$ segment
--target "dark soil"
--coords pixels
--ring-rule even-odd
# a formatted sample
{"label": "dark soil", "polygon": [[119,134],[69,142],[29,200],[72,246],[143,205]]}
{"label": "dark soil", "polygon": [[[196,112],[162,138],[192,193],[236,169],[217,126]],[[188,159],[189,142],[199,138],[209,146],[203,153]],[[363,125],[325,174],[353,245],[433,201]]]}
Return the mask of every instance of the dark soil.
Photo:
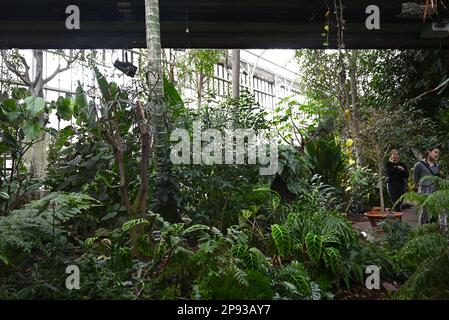
{"label": "dark soil", "polygon": [[349,290],[345,289],[338,289],[335,293],[334,300],[383,300],[388,299],[388,292],[382,286],[380,290],[371,290],[366,288],[360,287],[356,287]]}

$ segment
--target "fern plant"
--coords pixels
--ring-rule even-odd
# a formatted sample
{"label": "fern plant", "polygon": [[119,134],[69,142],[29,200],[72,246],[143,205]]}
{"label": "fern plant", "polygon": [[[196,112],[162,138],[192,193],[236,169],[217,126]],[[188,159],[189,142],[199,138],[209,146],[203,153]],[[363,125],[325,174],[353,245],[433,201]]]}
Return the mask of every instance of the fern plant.
{"label": "fern plant", "polygon": [[21,209],[15,210],[5,217],[0,217],[0,254],[2,262],[8,262],[10,255],[19,250],[25,253],[30,253],[34,250],[45,250],[46,244],[61,240],[61,236],[66,233],[64,226],[71,220],[92,207],[99,204],[98,201],[84,194],[74,194],[55,192],[57,193],[51,193],[42,199],[33,201],[26,205]]}
{"label": "fern plant", "polygon": [[429,224],[418,228],[413,232],[409,241],[402,247],[397,256],[397,264],[400,269],[408,278],[403,287],[400,291],[398,297],[408,299],[449,299],[449,291],[447,285],[449,282],[449,271],[447,267],[449,264],[449,235],[446,233],[440,233],[436,224]]}
{"label": "fern plant", "polygon": [[397,258],[400,268],[412,272],[425,260],[428,258],[438,256],[441,252],[445,250],[447,246],[447,237],[437,233],[433,234],[426,234],[415,238],[406,243],[402,249],[398,252]]}

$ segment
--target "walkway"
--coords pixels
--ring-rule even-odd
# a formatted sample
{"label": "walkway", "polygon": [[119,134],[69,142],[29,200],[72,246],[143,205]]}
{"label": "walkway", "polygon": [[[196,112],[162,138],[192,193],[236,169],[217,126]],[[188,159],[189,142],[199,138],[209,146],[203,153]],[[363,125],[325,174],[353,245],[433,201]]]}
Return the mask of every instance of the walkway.
{"label": "walkway", "polygon": [[[412,227],[416,227],[418,222],[418,216],[416,213],[416,207],[412,207],[412,208],[404,210],[402,210],[403,215],[401,220],[407,223]],[[368,222],[368,218],[364,217],[362,220],[353,223],[353,227],[361,231],[363,231],[370,235],[373,229],[369,221]]]}

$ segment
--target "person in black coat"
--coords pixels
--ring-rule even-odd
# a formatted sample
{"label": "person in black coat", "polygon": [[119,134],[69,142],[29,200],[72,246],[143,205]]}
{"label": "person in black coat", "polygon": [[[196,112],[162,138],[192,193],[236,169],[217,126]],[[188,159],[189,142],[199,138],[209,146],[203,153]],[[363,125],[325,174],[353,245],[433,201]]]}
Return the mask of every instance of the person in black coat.
{"label": "person in black coat", "polygon": [[[406,187],[409,174],[407,168],[404,163],[400,161],[400,156],[398,150],[393,149],[390,157],[388,161],[385,166],[385,170],[387,178],[387,188],[392,204],[395,204],[398,199],[406,192]],[[393,211],[401,212],[402,201],[393,207]]]}

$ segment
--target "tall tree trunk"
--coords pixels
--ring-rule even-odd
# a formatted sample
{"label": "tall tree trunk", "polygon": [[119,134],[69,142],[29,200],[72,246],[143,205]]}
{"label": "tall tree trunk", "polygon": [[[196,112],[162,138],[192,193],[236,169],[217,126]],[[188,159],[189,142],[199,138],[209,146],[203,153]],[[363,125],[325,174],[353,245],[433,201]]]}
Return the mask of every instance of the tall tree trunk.
{"label": "tall tree trunk", "polygon": [[201,111],[202,101],[203,89],[205,76],[203,74],[199,73],[197,76],[197,109],[199,113]]}
{"label": "tall tree trunk", "polygon": [[[37,139],[38,141],[29,150],[25,156],[25,161],[30,163],[31,171],[31,176],[34,178],[45,178],[47,171],[47,148],[49,144],[49,136],[43,131]],[[35,62],[35,71],[34,80],[30,84],[29,88],[33,96],[44,98],[44,94],[43,90],[44,82],[43,74],[44,70],[43,54],[43,50],[33,50],[33,55]],[[43,128],[48,121],[48,115],[44,112],[40,117],[41,126],[42,124]]]}
{"label": "tall tree trunk", "polygon": [[378,176],[378,185],[380,200],[381,213],[383,214],[385,211],[385,202],[383,190],[383,161],[382,152],[380,146],[377,143],[373,146],[376,157],[377,170]]}
{"label": "tall tree trunk", "polygon": [[383,189],[383,171],[382,162],[380,159],[378,162],[378,186],[380,194],[380,199],[381,213],[383,214],[385,211],[385,203]]}
{"label": "tall tree trunk", "polygon": [[164,219],[170,222],[179,222],[180,218],[175,197],[176,187],[171,178],[171,164],[169,154],[169,145],[168,126],[169,122],[164,101],[164,95],[161,46],[159,9],[159,0],[146,0],[146,34],[148,57],[148,78],[150,94],[149,103],[149,108],[154,140],[154,152],[156,165],[157,177],[155,191],[155,208],[156,212],[160,213]]}
{"label": "tall tree trunk", "polygon": [[348,54],[349,62],[350,84],[351,92],[352,108],[351,117],[350,115],[352,137],[354,142],[354,147],[356,155],[356,161],[359,166],[364,166],[364,161],[361,148],[360,127],[360,121],[358,115],[358,104],[359,102],[358,97],[357,84],[356,71],[357,53],[353,52],[355,53]]}
{"label": "tall tree trunk", "polygon": [[233,98],[237,100],[239,99],[240,93],[240,50],[238,49],[233,49],[232,52],[232,88]]}

